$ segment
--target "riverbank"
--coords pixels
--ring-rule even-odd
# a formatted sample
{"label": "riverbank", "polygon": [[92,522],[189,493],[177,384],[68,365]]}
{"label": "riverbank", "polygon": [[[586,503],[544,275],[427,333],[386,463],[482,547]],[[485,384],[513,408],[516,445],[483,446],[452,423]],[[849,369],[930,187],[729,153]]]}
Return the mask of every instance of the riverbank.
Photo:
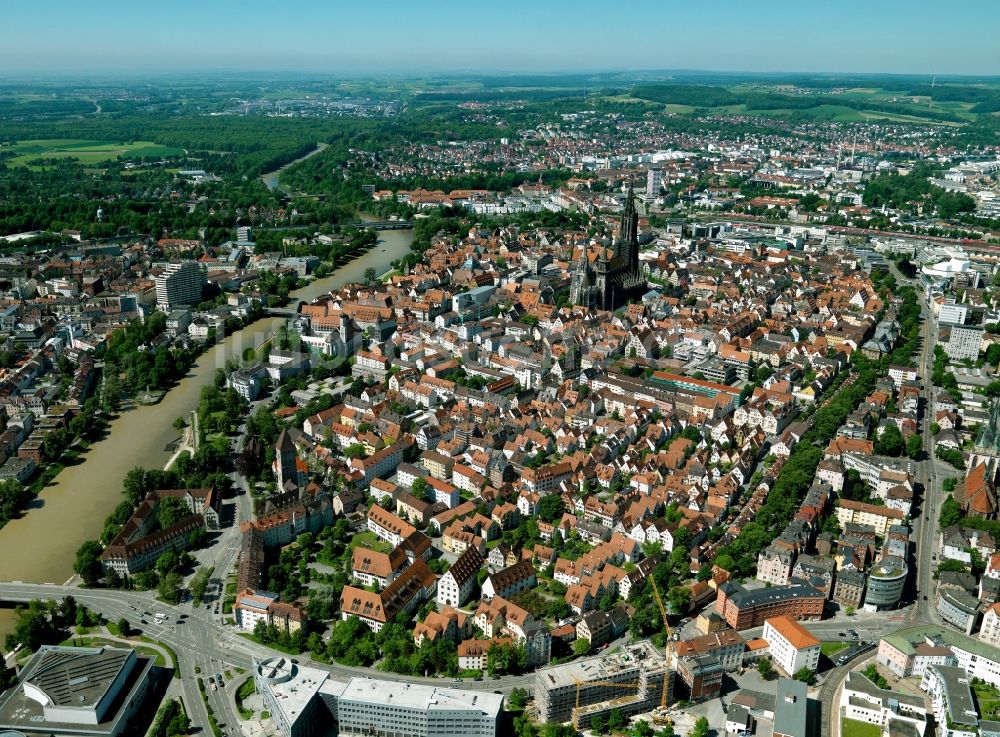
{"label": "riverbank", "polygon": [[[99,537],[105,518],[119,502],[122,482],[127,471],[136,466],[162,468],[171,455],[180,434],[171,424],[176,417],[185,416],[197,406],[202,387],[213,382],[216,368],[224,368],[228,359],[238,359],[247,347],[258,348],[286,319],[281,317],[266,317],[227,337],[202,354],[189,374],[167,393],[158,405],[139,406],[113,419],[104,438],[91,445],[81,464],[67,467],[33,502],[24,516],[8,523],[0,532],[0,558],[4,563],[1,577],[5,580],[62,583],[71,577],[76,550],[85,540]],[[365,270],[372,267],[380,274],[390,269],[393,261],[407,254],[413,239],[412,231],[385,231],[374,247],[326,277],[315,280],[290,294],[292,310],[299,301],[307,302],[347,283],[363,282]],[[0,638],[13,627],[13,611],[0,609]]]}

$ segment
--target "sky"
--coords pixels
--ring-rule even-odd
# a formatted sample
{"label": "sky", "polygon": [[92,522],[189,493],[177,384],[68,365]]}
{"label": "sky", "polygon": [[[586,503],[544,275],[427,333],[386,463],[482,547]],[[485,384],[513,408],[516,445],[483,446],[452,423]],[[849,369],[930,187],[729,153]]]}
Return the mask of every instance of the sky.
{"label": "sky", "polygon": [[295,71],[331,74],[531,72],[679,69],[745,71],[1000,75],[1000,3],[995,0],[841,0],[820,3],[815,0],[532,0],[422,0],[168,0],[4,0],[0,6],[0,77],[39,72],[54,74]]}

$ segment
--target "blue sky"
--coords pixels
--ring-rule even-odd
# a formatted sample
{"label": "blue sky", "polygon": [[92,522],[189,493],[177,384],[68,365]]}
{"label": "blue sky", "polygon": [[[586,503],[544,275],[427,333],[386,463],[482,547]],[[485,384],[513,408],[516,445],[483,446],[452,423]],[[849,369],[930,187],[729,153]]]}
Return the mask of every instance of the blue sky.
{"label": "blue sky", "polygon": [[306,71],[332,73],[528,71],[543,72],[639,69],[700,69],[746,71],[805,71],[1000,75],[1000,3],[995,0],[838,0],[829,3],[812,0],[612,0],[456,1],[450,0],[166,0],[3,0],[0,11],[4,31],[0,52],[0,77],[29,71],[70,72]]}

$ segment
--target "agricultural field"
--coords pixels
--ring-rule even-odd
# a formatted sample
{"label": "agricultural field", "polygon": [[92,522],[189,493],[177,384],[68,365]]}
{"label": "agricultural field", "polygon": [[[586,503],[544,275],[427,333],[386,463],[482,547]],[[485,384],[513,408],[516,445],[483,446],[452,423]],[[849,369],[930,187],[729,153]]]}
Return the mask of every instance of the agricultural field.
{"label": "agricultural field", "polygon": [[19,141],[12,144],[0,146],[0,153],[13,152],[14,156],[6,161],[8,166],[38,168],[46,161],[61,159],[73,159],[86,166],[121,158],[163,157],[176,156],[184,153],[182,149],[161,145],[147,141],[135,141],[128,143],[121,143],[80,139],[36,139]]}

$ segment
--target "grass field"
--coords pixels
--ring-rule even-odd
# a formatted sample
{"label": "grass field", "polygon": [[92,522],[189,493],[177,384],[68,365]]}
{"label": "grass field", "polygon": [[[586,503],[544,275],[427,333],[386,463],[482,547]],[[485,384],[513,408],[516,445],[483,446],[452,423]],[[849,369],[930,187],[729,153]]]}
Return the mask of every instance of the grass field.
{"label": "grass field", "polygon": [[841,719],[841,733],[842,737],[880,737],[881,733],[880,727],[876,725],[845,718]]}
{"label": "grass field", "polygon": [[821,653],[829,657],[831,657],[838,652],[845,649],[849,646],[849,643],[841,642],[823,642],[821,645]]}
{"label": "grass field", "polygon": [[51,159],[73,159],[82,164],[89,165],[122,158],[157,157],[175,156],[183,153],[183,150],[146,141],[135,141],[128,143],[121,143],[80,139],[36,139],[32,140],[19,141],[9,147],[5,146],[0,150],[13,151],[16,155],[8,161],[8,166],[25,166],[34,168],[40,166],[38,162]]}
{"label": "grass field", "polygon": [[998,713],[1000,713],[1000,690],[987,683],[979,682],[974,682],[972,686],[980,711],[982,718],[991,720],[996,719]]}

